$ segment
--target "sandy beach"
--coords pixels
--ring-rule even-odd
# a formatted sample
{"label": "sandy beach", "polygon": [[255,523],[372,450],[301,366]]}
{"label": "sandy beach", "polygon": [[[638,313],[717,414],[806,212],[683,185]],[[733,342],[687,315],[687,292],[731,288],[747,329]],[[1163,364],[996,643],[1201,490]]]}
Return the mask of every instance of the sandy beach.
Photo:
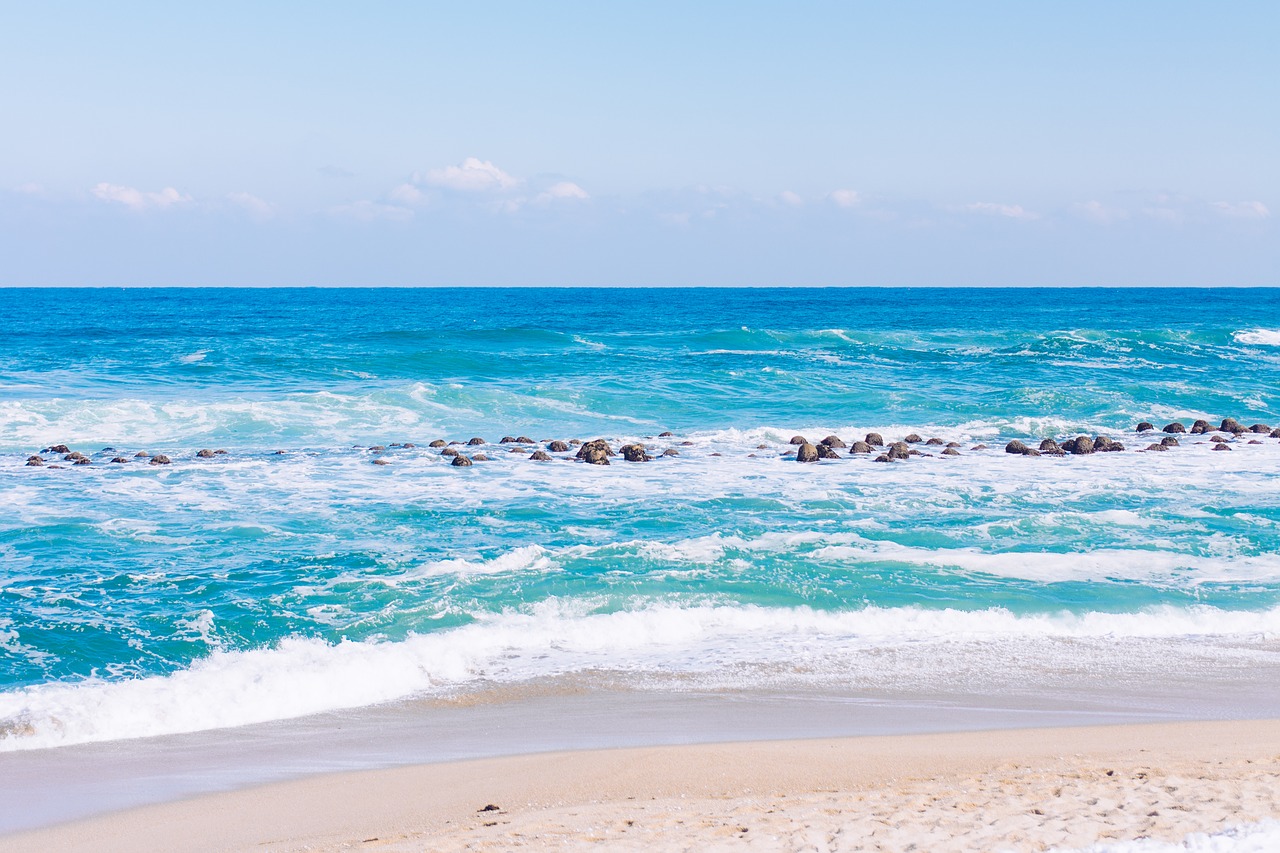
{"label": "sandy beach", "polygon": [[394,850],[619,849],[706,850],[712,849],[937,851],[1078,849],[1099,842],[1144,838],[1172,841],[1280,816],[1280,720],[1156,724],[655,747],[551,753],[328,775],[138,808],[0,839],[4,851],[83,850]]}

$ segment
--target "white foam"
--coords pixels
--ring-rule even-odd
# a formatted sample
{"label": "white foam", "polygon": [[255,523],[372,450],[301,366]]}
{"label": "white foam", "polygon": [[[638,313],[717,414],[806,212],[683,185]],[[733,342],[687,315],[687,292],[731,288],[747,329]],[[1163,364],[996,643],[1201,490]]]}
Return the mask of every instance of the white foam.
{"label": "white foam", "polygon": [[1253,330],[1243,330],[1235,332],[1233,337],[1237,342],[1245,344],[1269,346],[1280,346],[1280,330],[1272,329],[1257,329]]}
{"label": "white foam", "polygon": [[[992,679],[1015,665],[1028,668],[1023,677],[1049,677],[1083,664],[1091,684],[1109,664],[1147,659],[1151,666],[1177,672],[1198,654],[1207,654],[1219,669],[1234,657],[1251,666],[1275,656],[1274,641],[1280,634],[1280,608],[1259,612],[1231,612],[1203,606],[1154,608],[1138,613],[1047,614],[1019,616],[999,607],[976,611],[870,607],[848,611],[718,605],[711,601],[683,606],[656,604],[633,610],[599,612],[602,601],[554,600],[499,614],[478,614],[470,625],[396,641],[337,642],[291,637],[272,647],[233,652],[218,650],[169,676],[45,684],[0,694],[0,750],[25,749],[234,726],[386,702],[446,690],[578,673],[617,672],[639,677],[684,676],[686,686],[760,684],[759,667],[832,683],[927,684],[933,691],[960,683],[971,684],[985,670]],[[908,661],[884,653],[894,649],[913,657]]]}
{"label": "white foam", "polygon": [[1280,823],[1272,819],[1211,832],[1190,834],[1180,841],[1168,842],[1145,838],[1141,839],[1099,842],[1084,848],[1075,848],[1069,851],[1065,848],[1053,848],[1052,853],[1274,853],[1280,849]]}

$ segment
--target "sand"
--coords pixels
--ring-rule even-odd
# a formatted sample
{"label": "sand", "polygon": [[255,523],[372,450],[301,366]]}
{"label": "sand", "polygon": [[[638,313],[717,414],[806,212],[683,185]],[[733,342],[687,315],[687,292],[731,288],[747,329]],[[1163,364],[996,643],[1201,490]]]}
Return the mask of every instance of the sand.
{"label": "sand", "polygon": [[553,753],[328,775],[134,809],[0,839],[3,851],[92,850],[363,850],[374,851],[555,849],[664,850],[836,850],[951,851],[1080,848],[1102,839],[1171,839],[1280,816],[1280,720],[1112,726],[659,747]]}

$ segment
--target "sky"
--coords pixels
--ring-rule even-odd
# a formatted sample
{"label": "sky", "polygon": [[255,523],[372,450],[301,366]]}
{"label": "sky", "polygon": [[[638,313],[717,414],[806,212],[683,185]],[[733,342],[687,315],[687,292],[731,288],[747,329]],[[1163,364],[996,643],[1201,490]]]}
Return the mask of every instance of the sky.
{"label": "sky", "polygon": [[1280,3],[1266,2],[842,2],[459,3],[23,3],[0,0],[0,286],[464,286],[637,285],[1276,286],[1280,279]]}

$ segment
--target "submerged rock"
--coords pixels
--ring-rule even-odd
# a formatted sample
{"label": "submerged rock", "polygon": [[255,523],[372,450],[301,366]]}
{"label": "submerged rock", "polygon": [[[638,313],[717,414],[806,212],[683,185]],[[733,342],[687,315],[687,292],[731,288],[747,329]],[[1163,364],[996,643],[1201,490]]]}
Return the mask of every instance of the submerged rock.
{"label": "submerged rock", "polygon": [[1163,443],[1153,443],[1146,448],[1146,450],[1151,451],[1168,451],[1168,446]]}
{"label": "submerged rock", "polygon": [[820,459],[835,459],[840,458],[833,447],[823,444],[816,445],[817,452]]}
{"label": "submerged rock", "polygon": [[632,462],[646,462],[651,461],[652,457],[646,452],[646,448],[640,444],[629,444],[621,447],[620,449],[625,461]]}
{"label": "submerged rock", "polygon": [[872,461],[879,463],[889,463],[893,460],[886,454],[880,454]]}
{"label": "submerged rock", "polygon": [[516,437],[516,442],[520,444],[534,444],[535,442],[530,438],[526,436],[522,435]]}
{"label": "submerged rock", "polygon": [[78,462],[79,460],[87,458],[84,454],[77,451],[73,451],[63,456],[64,461]]}
{"label": "submerged rock", "polygon": [[869,432],[864,439],[865,443],[872,447],[880,447],[884,446],[884,440],[881,434],[873,432]]}
{"label": "submerged rock", "polygon": [[25,465],[35,467],[44,466],[45,461],[40,455],[32,455],[27,458]]}
{"label": "submerged rock", "polygon": [[674,448],[668,448],[663,451],[661,455],[664,457],[672,457],[679,456],[679,451]]}
{"label": "submerged rock", "polygon": [[1005,445],[1005,452],[1011,454],[1020,454],[1025,455],[1029,448],[1022,441],[1014,439]]}
{"label": "submerged rock", "polygon": [[122,464],[128,464],[130,461],[127,457],[117,456],[110,460],[111,463]]}
{"label": "submerged rock", "polygon": [[541,450],[536,450],[529,457],[530,460],[535,461],[553,461],[553,457],[546,452]]}
{"label": "submerged rock", "polygon": [[46,448],[43,452],[54,454],[66,454],[71,452],[70,448],[64,444],[58,444]]}
{"label": "submerged rock", "polygon": [[821,444],[829,448],[845,448],[847,447],[846,443],[834,435],[830,435],[821,440]]}
{"label": "submerged rock", "polygon": [[925,443],[926,445],[933,446],[942,446],[944,443],[942,439],[935,437],[930,437]]}
{"label": "submerged rock", "polygon": [[1271,427],[1267,425],[1259,423],[1256,423],[1249,428],[1249,431],[1256,434],[1267,434],[1271,432]]}
{"label": "submerged rock", "polygon": [[149,458],[150,454],[145,451],[139,451],[134,454],[134,458]]}
{"label": "submerged rock", "polygon": [[471,457],[473,462],[479,462],[490,461],[489,457],[483,453],[477,453]]}
{"label": "submerged rock", "polygon": [[388,460],[384,458],[378,457],[371,460],[371,464],[381,466],[385,466],[390,464]]}
{"label": "submerged rock", "polygon": [[1224,443],[1217,443],[1211,448],[1215,451],[1231,451],[1232,449],[1228,444]]}
{"label": "submerged rock", "polygon": [[509,444],[516,443],[517,439],[511,436],[505,436],[500,439],[499,444]]}
{"label": "submerged rock", "polygon": [[171,465],[171,459],[166,455],[162,454],[158,454],[150,458],[149,464],[154,465]]}
{"label": "submerged rock", "polygon": [[971,451],[979,451],[989,449],[986,445],[981,443],[972,447],[971,446]]}
{"label": "submerged rock", "polygon": [[817,462],[820,458],[816,447],[812,444],[805,442],[800,444],[796,452],[796,460],[802,463]]}
{"label": "submerged rock", "polygon": [[73,465],[92,465],[92,460],[85,456],[81,456],[73,461]]}
{"label": "submerged rock", "polygon": [[195,454],[197,458],[213,458],[214,454],[213,450],[209,449],[202,449]]}
{"label": "submerged rock", "polygon": [[554,440],[548,445],[548,449],[552,452],[558,452],[556,453],[567,452],[570,450],[570,446],[566,442],[559,440]]}
{"label": "submerged rock", "polygon": [[456,457],[460,454],[455,448],[449,447],[445,447],[440,454],[443,457]]}
{"label": "submerged rock", "polygon": [[670,437],[674,436],[674,432],[667,430],[659,433],[658,437],[664,437],[662,438]]}

